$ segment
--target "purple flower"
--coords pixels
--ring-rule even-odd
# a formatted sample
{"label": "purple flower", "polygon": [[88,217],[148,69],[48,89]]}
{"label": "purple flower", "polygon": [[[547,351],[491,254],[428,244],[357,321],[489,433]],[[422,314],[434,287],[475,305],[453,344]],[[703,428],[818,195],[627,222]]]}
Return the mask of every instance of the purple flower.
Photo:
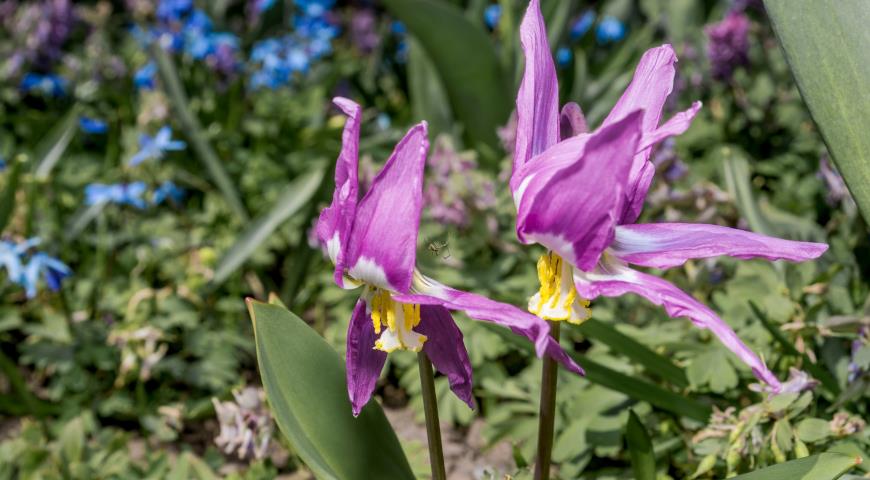
{"label": "purple flower", "polygon": [[748,64],[749,39],[748,35],[750,24],[748,17],[740,11],[732,11],[720,22],[706,27],[705,32],[708,38],[707,54],[711,64],[713,78],[721,80],[726,80],[730,78],[735,68]]}
{"label": "purple flower", "polygon": [[473,211],[482,212],[495,207],[494,185],[491,181],[478,175],[476,171],[477,164],[473,157],[457,152],[448,136],[439,136],[435,142],[433,150],[427,163],[430,168],[430,175],[424,190],[424,203],[427,208],[429,217],[439,222],[464,227],[469,223]]}
{"label": "purple flower", "polygon": [[62,49],[74,27],[76,20],[72,4],[69,0],[47,0],[24,5],[16,6],[16,2],[3,2],[0,6],[0,28],[9,33],[13,44],[18,47],[19,62],[27,62],[30,66],[40,70],[49,70],[62,56]]}
{"label": "purple flower", "polygon": [[351,20],[349,28],[349,32],[352,44],[358,48],[362,53],[369,53],[375,50],[381,42],[381,38],[377,31],[377,18],[373,10],[369,9],[361,9],[356,11]]}
{"label": "purple flower", "polygon": [[586,298],[611,297],[634,293],[664,307],[671,317],[688,317],[699,327],[709,329],[774,391],[780,390],[780,382],[761,360],[715,312],[664,279],[630,268],[628,264],[661,269],[680,266],[690,259],[727,255],[741,259],[756,258],[802,261],[819,257],[828,247],[824,244],[782,240],[715,225],[675,223],[636,224],[656,167],[648,160],[653,146],[664,139],[684,132],[701,106],[699,102],[660,125],[663,106],[673,87],[676,57],[670,44],[648,50],[642,57],[629,86],[597,131],[588,132],[579,107],[567,105],[560,118],[557,79],[538,0],[532,0],[520,29],[526,67],[517,98],[518,130],[510,186],[518,209],[517,235],[524,244],[539,243],[551,249],[537,264],[542,289],[530,301],[530,310],[546,319],[580,322],[588,315]]}
{"label": "purple flower", "polygon": [[153,138],[141,133],[139,140],[140,150],[127,162],[131,166],[136,166],[145,161],[151,159],[161,160],[167,151],[180,151],[186,149],[186,143],[179,140],[172,140],[172,129],[168,126],[163,126]]}
{"label": "purple flower", "polygon": [[371,397],[388,352],[400,349],[425,352],[438,370],[447,376],[452,389],[460,399],[472,406],[471,369],[460,331],[456,326],[448,310],[461,310],[474,319],[493,322],[505,326],[535,342],[537,353],[550,355],[575,372],[583,372],[549,335],[549,324],[514,307],[496,302],[484,297],[450,288],[424,276],[415,268],[418,228],[423,200],[422,190],[423,172],[428,150],[427,124],[423,122],[411,128],[395,149],[363,198],[358,200],[358,160],[361,107],[349,99],[337,97],[334,102],[348,117],[342,137],[342,148],[336,163],[335,188],[332,204],[321,212],[316,228],[317,238],[335,265],[334,280],[342,288],[364,287],[350,321],[347,338],[347,382],[354,415],[358,414]]}
{"label": "purple flower", "polygon": [[822,179],[827,189],[826,201],[831,206],[835,206],[846,200],[852,200],[849,191],[842,177],[837,170],[833,167],[827,154],[823,154],[820,158],[819,169],[817,176]]}

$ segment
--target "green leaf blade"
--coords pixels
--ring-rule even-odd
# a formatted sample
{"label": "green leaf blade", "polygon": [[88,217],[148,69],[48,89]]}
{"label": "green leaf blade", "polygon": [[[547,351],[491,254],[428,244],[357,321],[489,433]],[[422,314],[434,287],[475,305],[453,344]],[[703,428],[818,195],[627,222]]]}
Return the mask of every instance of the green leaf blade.
{"label": "green leaf blade", "polygon": [[[475,144],[484,144],[494,149],[497,145],[496,128],[506,122],[512,106],[507,77],[504,73],[492,42],[484,31],[467,20],[460,9],[448,3],[429,0],[385,0],[384,4],[388,10],[405,24],[410,32],[418,39],[440,74],[454,113],[464,125],[467,137]],[[469,61],[469,52],[474,52],[474,61]]]}
{"label": "green leaf blade", "polygon": [[778,480],[782,479],[797,480],[833,480],[838,478],[860,463],[861,459],[858,457],[836,453],[824,453],[821,454],[790,461],[734,477],[734,480]]}
{"label": "green leaf blade", "polygon": [[347,392],[343,362],[331,347],[301,319],[282,307],[248,300],[248,307],[254,326],[258,363],[265,390],[274,415],[282,432],[302,459],[318,478],[359,480],[372,478],[413,479],[413,474],[399,442],[379,405],[374,401],[369,403],[357,418],[353,418]]}
{"label": "green leaf blade", "polygon": [[867,53],[870,49],[870,5],[864,0],[764,0],[765,7],[795,78],[799,89],[848,187],[866,220],[870,221],[870,134],[870,118],[867,114],[870,109],[870,64],[867,60]]}
{"label": "green leaf blade", "polygon": [[655,459],[651,440],[641,421],[633,411],[630,411],[625,434],[635,480],[655,480],[656,476]]}

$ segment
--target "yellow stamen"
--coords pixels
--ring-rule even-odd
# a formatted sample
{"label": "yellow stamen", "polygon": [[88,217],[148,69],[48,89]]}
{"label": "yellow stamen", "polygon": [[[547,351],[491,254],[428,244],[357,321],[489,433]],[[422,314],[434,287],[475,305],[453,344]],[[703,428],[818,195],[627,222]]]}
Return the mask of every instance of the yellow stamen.
{"label": "yellow stamen", "polygon": [[546,320],[559,321],[567,321],[574,324],[579,324],[591,316],[588,300],[578,297],[571,272],[571,266],[565,264],[563,259],[557,253],[549,252],[538,259],[537,266],[539,281],[541,285],[538,293],[530,299],[529,306],[530,312]]}
{"label": "yellow stamen", "polygon": [[[375,288],[371,301],[371,315],[375,333],[382,335],[375,343],[374,349],[390,352],[399,349],[409,350],[419,352],[427,337],[412,330],[421,323],[421,308],[419,304],[400,304],[392,300],[391,296],[389,291]],[[386,331],[381,327],[386,324]],[[401,314],[401,318],[396,317]]]}

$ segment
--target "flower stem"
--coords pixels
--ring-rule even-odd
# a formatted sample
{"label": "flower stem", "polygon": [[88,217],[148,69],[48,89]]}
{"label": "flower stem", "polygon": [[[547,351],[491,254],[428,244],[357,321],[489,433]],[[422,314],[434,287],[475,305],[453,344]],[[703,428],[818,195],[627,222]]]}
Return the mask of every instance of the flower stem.
{"label": "flower stem", "polygon": [[[537,453],[534,480],[548,480],[550,476],[551,455],[553,443],[555,412],[555,404],[557,388],[557,370],[558,364],[551,357],[546,356],[543,361],[540,402]],[[560,322],[549,322],[551,326],[550,335],[558,342],[560,335]]]}
{"label": "flower stem", "polygon": [[421,380],[422,390],[427,432],[429,452],[432,475],[432,480],[447,480],[446,472],[444,462],[439,421],[438,417],[437,402],[432,365],[425,353],[421,351],[418,354],[418,363]]}

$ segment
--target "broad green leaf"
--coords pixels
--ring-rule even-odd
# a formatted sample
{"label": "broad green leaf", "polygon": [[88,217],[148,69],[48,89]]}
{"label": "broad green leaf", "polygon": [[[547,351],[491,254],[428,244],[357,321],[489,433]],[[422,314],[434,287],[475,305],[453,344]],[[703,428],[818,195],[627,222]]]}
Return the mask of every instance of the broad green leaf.
{"label": "broad green leaf", "polygon": [[16,202],[16,194],[20,181],[21,176],[23,169],[24,159],[20,157],[16,157],[13,161],[10,171],[7,175],[2,195],[0,195],[0,233],[4,230],[12,216]]}
{"label": "broad green leaf", "polygon": [[347,392],[344,365],[340,358],[325,340],[294,314],[279,306],[266,304],[248,299],[248,309],[253,321],[259,370],[270,406],[281,430],[295,451],[318,478],[348,480],[381,478],[388,479],[410,479],[414,478],[400,444],[377,402],[371,401],[357,418],[353,417]]}
{"label": "broad green leaf", "polygon": [[602,342],[615,351],[629,358],[649,372],[662,378],[681,388],[688,387],[688,382],[685,372],[663,356],[651,350],[643,344],[624,334],[605,322],[593,319],[588,319],[581,324],[579,328],[580,332],[589,337]]}
{"label": "broad green leaf", "polygon": [[475,144],[484,144],[492,148],[497,147],[496,128],[506,122],[513,104],[507,81],[507,77],[502,70],[493,43],[484,31],[467,20],[460,9],[446,2],[431,0],[384,0],[384,4],[390,12],[403,22],[424,48],[441,77],[455,115],[463,125],[467,136]]}
{"label": "broad green leaf", "polygon": [[[712,411],[711,407],[692,398],[672,392],[649,382],[635,378],[612,369],[585,357],[577,352],[567,352],[586,372],[586,380],[604,387],[624,394],[636,400],[645,401],[657,407],[675,414],[703,422],[707,421]],[[531,343],[507,330],[498,326],[485,323],[479,324],[489,330],[500,335],[505,341],[520,350],[534,355],[534,349]]]}
{"label": "broad green leaf", "polygon": [[798,436],[803,442],[812,443],[822,440],[832,435],[831,427],[828,421],[818,418],[806,418],[797,423],[796,430]]}
{"label": "broad green leaf", "polygon": [[440,133],[451,132],[452,114],[447,94],[436,69],[428,55],[418,41],[413,37],[408,40],[409,46],[407,67],[408,73],[408,85],[414,121],[427,120],[433,138]]}
{"label": "broad green leaf", "polygon": [[77,130],[79,110],[78,106],[74,105],[67,113],[49,132],[41,141],[37,147],[35,153],[35,176],[36,180],[41,181],[47,179],[53,169],[63,155],[73,138]]}
{"label": "broad green leaf", "polygon": [[173,110],[177,116],[184,132],[197,156],[203,164],[227,202],[239,219],[243,221],[248,221],[248,214],[232,180],[224,168],[222,162],[206,139],[201,126],[198,120],[189,109],[188,101],[181,82],[171,58],[155,41],[150,51],[155,59],[159,74]]}
{"label": "broad green leaf", "polygon": [[295,180],[288,186],[269,211],[251,223],[221,259],[216,268],[214,277],[211,283],[214,287],[219,285],[229,277],[278,227],[307,203],[315,193],[320,185],[323,175],[323,168],[315,168]]}
{"label": "broad green leaf", "polygon": [[860,457],[845,455],[837,453],[825,453],[790,461],[734,477],[733,480],[779,480],[783,479],[794,480],[833,480],[840,477],[860,462]]}
{"label": "broad green leaf", "polygon": [[870,221],[870,134],[870,117],[867,113],[870,109],[870,63],[866,60],[870,47],[870,4],[865,0],[764,0],[765,7],[801,93],[834,159],[865,219]]}
{"label": "broad green leaf", "polygon": [[633,411],[630,411],[625,434],[635,480],[655,480],[656,476],[655,461],[652,444],[649,436],[641,421]]}

